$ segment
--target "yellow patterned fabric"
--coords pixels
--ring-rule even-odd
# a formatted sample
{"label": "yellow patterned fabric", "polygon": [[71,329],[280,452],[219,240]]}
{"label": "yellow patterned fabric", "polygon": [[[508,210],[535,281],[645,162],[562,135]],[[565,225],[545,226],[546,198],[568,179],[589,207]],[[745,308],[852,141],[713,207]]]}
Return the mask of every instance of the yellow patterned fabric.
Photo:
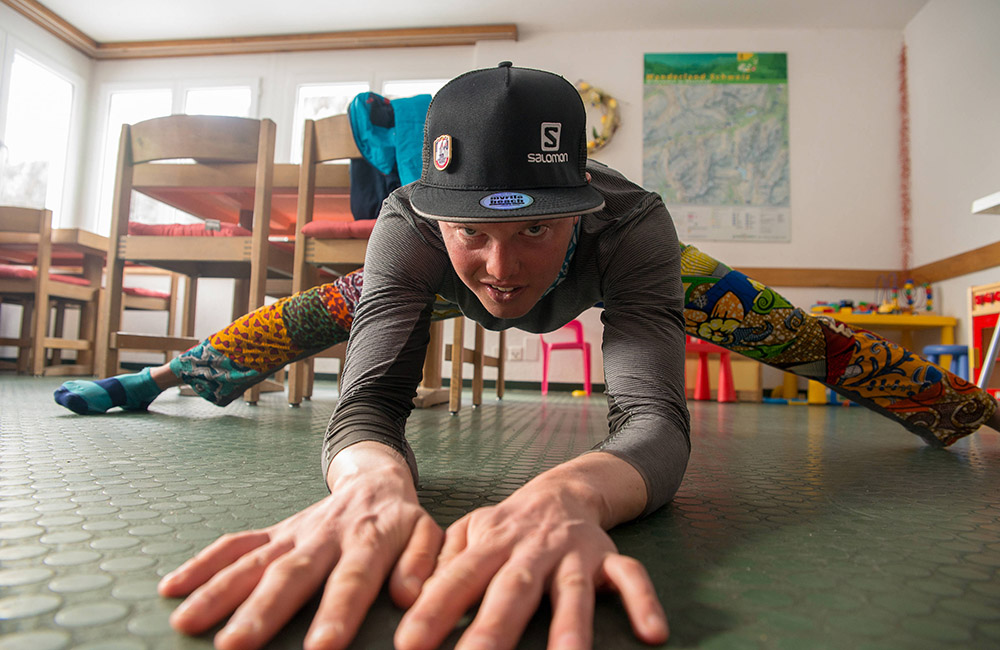
{"label": "yellow patterned fabric", "polygon": [[260,372],[268,372],[285,364],[294,356],[293,347],[281,315],[283,305],[293,298],[288,297],[280,300],[272,305],[268,305],[243,316],[209,338],[210,345],[239,365]]}
{"label": "yellow patterned fabric", "polygon": [[915,354],[868,331],[856,329],[827,316],[813,316],[796,307],[772,289],[716,261],[692,246],[682,246],[682,280],[685,292],[684,314],[687,334],[780,369],[822,383],[843,396],[894,419],[935,446],[948,445],[980,428],[992,415],[997,406],[995,400],[982,390]]}

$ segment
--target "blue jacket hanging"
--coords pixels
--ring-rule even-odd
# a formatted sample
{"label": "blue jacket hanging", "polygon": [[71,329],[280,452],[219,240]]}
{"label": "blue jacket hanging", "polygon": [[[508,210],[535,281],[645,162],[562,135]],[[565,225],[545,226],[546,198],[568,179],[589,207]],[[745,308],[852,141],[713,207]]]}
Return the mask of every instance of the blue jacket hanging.
{"label": "blue jacket hanging", "polygon": [[420,178],[422,163],[423,128],[431,96],[426,94],[389,101],[376,93],[366,92],[356,96],[350,105],[348,111],[355,141],[361,153],[376,169],[386,174],[397,168],[401,183],[407,184]]}

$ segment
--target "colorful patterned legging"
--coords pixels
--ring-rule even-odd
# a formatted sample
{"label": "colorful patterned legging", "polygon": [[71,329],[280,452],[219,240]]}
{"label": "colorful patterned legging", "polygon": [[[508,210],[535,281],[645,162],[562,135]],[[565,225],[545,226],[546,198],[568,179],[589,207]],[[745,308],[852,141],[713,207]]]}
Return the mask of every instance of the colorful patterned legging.
{"label": "colorful patterned legging", "polygon": [[[893,419],[934,446],[946,446],[980,428],[998,407],[992,397],[972,384],[869,331],[852,328],[829,317],[808,314],[766,286],[718,262],[692,246],[682,245],[681,269],[685,295],[686,333],[763,363],[820,382],[849,399]],[[282,366],[310,356],[347,339],[363,281],[361,269],[335,281],[283,299],[245,315],[171,362],[172,370],[204,398],[222,407]],[[459,313],[454,306],[440,300],[434,311],[434,319],[452,318]]]}

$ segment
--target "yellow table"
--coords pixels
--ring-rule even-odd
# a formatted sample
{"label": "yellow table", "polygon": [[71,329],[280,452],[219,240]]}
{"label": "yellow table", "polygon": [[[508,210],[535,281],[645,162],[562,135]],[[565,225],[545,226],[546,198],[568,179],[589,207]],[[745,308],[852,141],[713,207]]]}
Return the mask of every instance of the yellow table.
{"label": "yellow table", "polygon": [[835,319],[850,325],[872,330],[895,330],[900,332],[899,344],[912,351],[913,341],[913,332],[919,330],[936,329],[940,330],[940,343],[946,345],[954,344],[957,319],[953,317],[934,315],[876,314],[858,314],[846,313],[827,314]]}

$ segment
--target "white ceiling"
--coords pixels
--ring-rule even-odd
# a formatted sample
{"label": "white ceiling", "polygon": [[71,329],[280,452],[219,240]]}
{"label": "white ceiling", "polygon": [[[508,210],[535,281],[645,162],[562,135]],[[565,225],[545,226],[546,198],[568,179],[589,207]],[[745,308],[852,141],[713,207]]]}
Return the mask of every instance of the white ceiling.
{"label": "white ceiling", "polygon": [[902,30],[929,0],[283,0],[40,0],[45,6],[98,42],[226,37],[459,25],[515,23],[521,36],[542,32],[565,31],[656,29],[865,28]]}

